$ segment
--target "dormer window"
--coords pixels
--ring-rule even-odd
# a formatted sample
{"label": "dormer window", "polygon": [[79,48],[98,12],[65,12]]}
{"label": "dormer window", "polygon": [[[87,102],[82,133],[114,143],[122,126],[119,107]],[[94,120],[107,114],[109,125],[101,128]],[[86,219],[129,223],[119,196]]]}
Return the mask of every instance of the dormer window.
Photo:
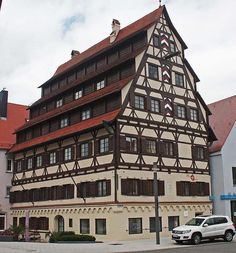
{"label": "dormer window", "polygon": [[96,83],[96,90],[99,90],[105,87],[105,81],[103,80],[101,81]]}
{"label": "dormer window", "polygon": [[62,99],[58,99],[56,102],[56,108],[61,107],[63,104],[63,99],[61,98]]}
{"label": "dormer window", "polygon": [[75,99],[76,100],[82,97],[83,96],[83,92],[82,89],[77,91],[76,91],[74,95]]}

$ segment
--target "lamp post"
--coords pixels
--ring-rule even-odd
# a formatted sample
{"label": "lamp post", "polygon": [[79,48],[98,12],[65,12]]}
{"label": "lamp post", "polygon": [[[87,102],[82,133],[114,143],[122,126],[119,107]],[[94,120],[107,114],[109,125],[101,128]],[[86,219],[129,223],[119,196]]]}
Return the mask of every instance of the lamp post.
{"label": "lamp post", "polygon": [[157,164],[155,163],[153,163],[154,180],[153,182],[154,194],[155,210],[155,223],[156,239],[156,244],[160,244],[160,237],[159,226],[160,228],[159,219],[159,209],[158,192],[158,188],[157,171]]}

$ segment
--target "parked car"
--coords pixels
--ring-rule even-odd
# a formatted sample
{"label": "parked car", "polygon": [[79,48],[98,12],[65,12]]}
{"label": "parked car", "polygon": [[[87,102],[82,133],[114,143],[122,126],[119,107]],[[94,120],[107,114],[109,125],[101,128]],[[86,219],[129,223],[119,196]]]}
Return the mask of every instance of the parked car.
{"label": "parked car", "polygon": [[210,216],[198,216],[192,219],[184,225],[177,227],[172,230],[172,239],[176,241],[177,243],[181,243],[185,241],[189,241],[194,244],[198,244],[204,239],[208,239],[213,240],[216,238],[222,238],[228,242],[232,241],[235,234],[235,227],[233,223],[229,217],[225,216],[212,215]]}

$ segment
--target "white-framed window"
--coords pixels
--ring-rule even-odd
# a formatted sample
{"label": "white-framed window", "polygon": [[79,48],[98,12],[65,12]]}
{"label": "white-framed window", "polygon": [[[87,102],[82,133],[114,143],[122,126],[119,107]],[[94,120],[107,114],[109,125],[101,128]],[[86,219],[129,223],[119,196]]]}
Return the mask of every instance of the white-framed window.
{"label": "white-framed window", "polygon": [[186,111],[185,106],[178,105],[177,108],[177,116],[180,118],[185,119],[186,117]]}
{"label": "white-framed window", "polygon": [[82,120],[85,120],[91,118],[91,113],[90,109],[85,109],[87,110],[83,110],[82,113]]}
{"label": "white-framed window", "polygon": [[13,160],[9,159],[7,161],[7,170],[5,171],[9,172],[12,172],[12,161]]}
{"label": "white-framed window", "polygon": [[97,184],[98,189],[97,187],[98,195],[99,197],[104,196],[108,195],[107,194],[107,184],[106,180],[101,180],[103,181],[98,181]]}
{"label": "white-framed window", "polygon": [[176,51],[176,47],[174,42],[170,42],[170,51],[171,53],[175,53]]}
{"label": "white-framed window", "polygon": [[147,140],[146,143],[146,151],[149,153],[155,154],[156,152],[156,141],[154,140]]}
{"label": "white-framed window", "polygon": [[126,151],[137,152],[137,138],[133,137],[127,137],[125,138],[126,144]]}
{"label": "white-framed window", "polygon": [[64,153],[64,160],[67,161],[71,160],[72,158],[72,149],[70,146],[69,148],[65,148]]}
{"label": "white-framed window", "polygon": [[68,117],[64,117],[66,118],[62,118],[60,122],[60,128],[64,128],[64,127],[68,126],[69,122]]}
{"label": "white-framed window", "polygon": [[81,157],[87,157],[89,154],[89,143],[85,143],[81,144]]}
{"label": "white-framed window", "polygon": [[175,83],[177,86],[184,87],[184,75],[179,73],[175,73]]}
{"label": "white-framed window", "polygon": [[75,99],[76,100],[82,97],[83,95],[83,90],[82,89],[77,91],[76,91],[74,95]]}
{"label": "white-framed window", "polygon": [[42,156],[40,155],[36,157],[36,167],[41,167],[42,165]]}
{"label": "white-framed window", "polygon": [[197,157],[197,160],[204,160],[205,158],[205,156],[204,147],[197,147],[197,155],[196,153]]}
{"label": "white-framed window", "polygon": [[63,99],[61,98],[62,99],[58,99],[56,102],[56,108],[61,107],[63,104]]}
{"label": "white-framed window", "polygon": [[96,90],[99,90],[105,87],[105,82],[106,81],[102,80],[96,83]]}
{"label": "white-framed window", "polygon": [[158,66],[153,64],[148,64],[148,74],[149,78],[156,79],[158,79]]}
{"label": "white-framed window", "polygon": [[160,45],[160,40],[158,35],[154,35],[153,38],[153,46],[155,47],[159,47]]}
{"label": "white-framed window", "polygon": [[100,153],[104,153],[109,151],[109,138],[102,138],[104,139],[100,139],[99,143],[100,145],[99,144],[100,152]]}
{"label": "white-framed window", "polygon": [[51,152],[49,155],[49,163],[51,164],[55,164],[56,162],[56,152]]}
{"label": "white-framed window", "polygon": [[9,198],[10,196],[10,194],[11,186],[6,186],[6,198]]}
{"label": "white-framed window", "polygon": [[33,158],[28,158],[27,161],[27,169],[32,169],[33,165]]}
{"label": "white-framed window", "polygon": [[195,109],[190,109],[190,119],[193,121],[198,121],[198,111]]}
{"label": "white-framed window", "polygon": [[144,97],[142,96],[135,95],[135,99],[134,104],[135,108],[140,109],[144,109],[145,107],[144,101]]}
{"label": "white-framed window", "polygon": [[151,99],[151,111],[154,112],[159,113],[160,111],[160,102],[159,101],[155,99]]}

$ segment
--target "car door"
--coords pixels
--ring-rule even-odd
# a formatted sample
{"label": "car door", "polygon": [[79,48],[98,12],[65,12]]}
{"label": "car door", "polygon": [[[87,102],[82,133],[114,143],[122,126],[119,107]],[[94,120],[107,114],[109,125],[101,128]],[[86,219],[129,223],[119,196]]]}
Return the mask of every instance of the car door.
{"label": "car door", "polygon": [[[214,237],[216,234],[215,229],[214,218],[209,218],[203,223],[202,228],[202,234],[203,238]],[[205,224],[209,225],[205,227],[204,226]]]}
{"label": "car door", "polygon": [[216,236],[224,235],[225,230],[227,226],[228,221],[227,220],[225,217],[215,217],[214,220],[215,226],[215,230]]}

